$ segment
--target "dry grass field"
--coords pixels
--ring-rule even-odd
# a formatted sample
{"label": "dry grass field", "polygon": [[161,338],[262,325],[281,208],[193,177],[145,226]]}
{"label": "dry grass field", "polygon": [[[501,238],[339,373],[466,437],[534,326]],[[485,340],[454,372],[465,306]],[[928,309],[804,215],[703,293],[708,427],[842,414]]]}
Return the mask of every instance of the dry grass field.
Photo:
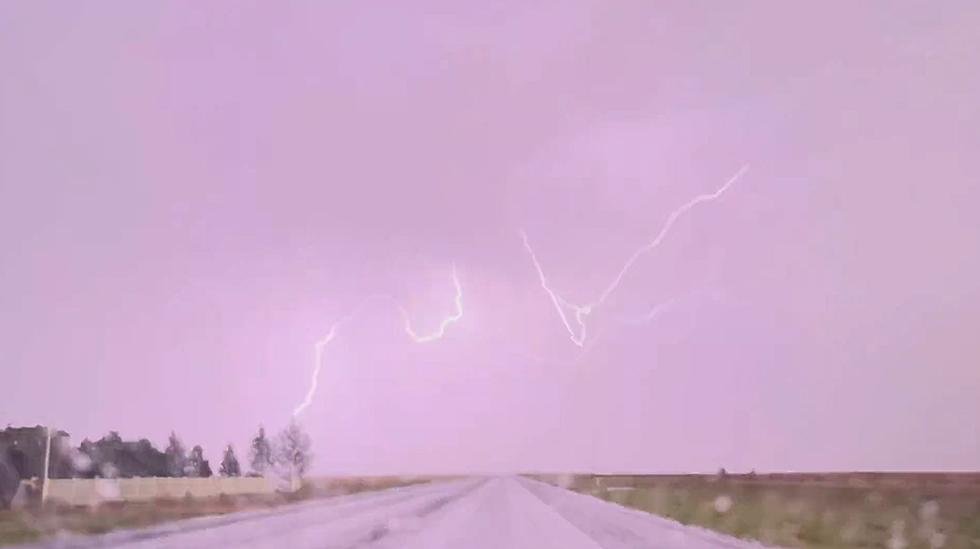
{"label": "dry grass field", "polygon": [[631,476],[576,476],[571,488],[620,504],[658,514],[685,524],[700,526],[743,538],[754,539],[769,545],[813,548],[980,549],[980,473],[830,473],[818,474]]}
{"label": "dry grass field", "polygon": [[0,511],[0,546],[32,542],[67,534],[100,534],[119,529],[141,528],[171,521],[210,515],[221,515],[241,511],[266,509],[315,498],[352,494],[424,482],[431,479],[418,477],[346,477],[342,478],[311,478],[297,492],[262,495],[197,498],[188,497],[176,499],[164,498],[143,502],[114,502],[91,506],[70,506],[55,504],[40,505],[36,501],[17,509]]}

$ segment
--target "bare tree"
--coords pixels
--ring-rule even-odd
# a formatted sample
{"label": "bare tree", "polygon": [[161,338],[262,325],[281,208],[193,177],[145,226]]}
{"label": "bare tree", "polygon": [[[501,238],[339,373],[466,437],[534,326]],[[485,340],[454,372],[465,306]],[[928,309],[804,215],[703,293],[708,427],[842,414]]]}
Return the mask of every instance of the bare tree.
{"label": "bare tree", "polygon": [[260,427],[258,433],[252,440],[250,450],[250,462],[251,470],[255,473],[262,476],[274,465],[274,455],[271,443],[265,433],[264,427]]}
{"label": "bare tree", "polygon": [[302,479],[309,467],[312,459],[310,438],[296,421],[292,421],[279,435],[278,440],[276,460],[283,475],[290,479],[293,484]]}
{"label": "bare tree", "polygon": [[237,477],[241,475],[241,469],[233,448],[231,444],[226,447],[219,471],[222,476],[229,477]]}
{"label": "bare tree", "polygon": [[168,445],[165,451],[167,470],[170,477],[180,477],[185,476],[185,468],[187,464],[187,460],[186,451],[182,443],[173,431],[169,438]]}

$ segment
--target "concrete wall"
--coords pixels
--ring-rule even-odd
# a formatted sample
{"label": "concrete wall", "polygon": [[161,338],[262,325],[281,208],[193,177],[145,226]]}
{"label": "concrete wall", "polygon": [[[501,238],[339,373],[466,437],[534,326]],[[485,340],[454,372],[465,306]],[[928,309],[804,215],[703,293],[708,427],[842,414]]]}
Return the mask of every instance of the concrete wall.
{"label": "concrete wall", "polygon": [[106,501],[142,501],[160,498],[182,498],[188,495],[198,498],[217,496],[221,494],[231,495],[262,494],[274,493],[276,487],[274,482],[262,477],[236,477],[232,478],[220,477],[198,478],[149,478],[95,479],[49,479],[48,500],[75,505],[91,505]]}

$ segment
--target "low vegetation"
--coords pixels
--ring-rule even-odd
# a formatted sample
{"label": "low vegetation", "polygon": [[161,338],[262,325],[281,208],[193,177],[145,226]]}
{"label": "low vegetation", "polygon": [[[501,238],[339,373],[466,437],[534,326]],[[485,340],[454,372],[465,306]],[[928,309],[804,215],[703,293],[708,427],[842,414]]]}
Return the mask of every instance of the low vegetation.
{"label": "low vegetation", "polygon": [[38,541],[68,535],[101,534],[116,530],[142,528],[172,521],[197,517],[267,509],[311,499],[376,490],[428,481],[424,478],[378,477],[350,477],[346,478],[312,478],[305,481],[300,489],[294,492],[263,495],[225,496],[202,498],[159,499],[147,502],[108,502],[95,506],[70,506],[53,503],[42,507],[36,502],[22,508],[0,511],[0,545],[11,545]]}
{"label": "low vegetation", "polygon": [[685,524],[700,526],[738,537],[757,540],[767,545],[814,548],[957,549],[980,549],[980,474],[877,474],[780,475],[588,476],[576,477],[573,488],[607,500],[667,517]]}
{"label": "low vegetation", "polygon": [[42,506],[36,505],[0,512],[0,544],[19,544],[59,536],[75,534],[98,534],[120,529],[145,527],[165,522],[207,515],[219,515],[243,510],[275,507],[288,502],[289,498],[278,495],[253,496],[202,498],[160,499],[148,502],[108,502],[93,507],[52,504]]}
{"label": "low vegetation", "polygon": [[437,480],[446,480],[451,477],[415,476],[376,476],[372,477],[314,477],[304,483],[304,488],[313,497],[330,497],[340,495],[346,495],[369,491],[374,491],[429,482]]}

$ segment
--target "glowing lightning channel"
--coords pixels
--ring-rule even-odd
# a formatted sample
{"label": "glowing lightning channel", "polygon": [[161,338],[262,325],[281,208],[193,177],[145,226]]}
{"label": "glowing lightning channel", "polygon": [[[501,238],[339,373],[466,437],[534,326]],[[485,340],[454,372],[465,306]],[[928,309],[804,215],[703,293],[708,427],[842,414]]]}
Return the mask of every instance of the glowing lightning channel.
{"label": "glowing lightning channel", "polygon": [[[573,343],[580,347],[584,345],[587,335],[586,318],[604,303],[619,286],[627,273],[641,256],[652,251],[660,245],[678,219],[699,204],[716,200],[720,197],[749,170],[750,165],[745,164],[715,192],[696,196],[672,212],[661,229],[652,240],[635,250],[611,282],[594,302],[583,305],[579,305],[566,300],[549,287],[547,280],[525,233],[521,231],[523,242],[536,268],[542,286],[551,299]],[[574,329],[569,321],[565,311],[566,307],[572,311],[579,330]]]}
{"label": "glowing lightning channel", "polygon": [[541,286],[549,296],[561,320],[569,334],[572,341],[581,348],[584,342],[584,332],[577,336],[568,320],[564,308],[572,308],[575,312],[578,321],[581,310],[580,308],[561,297],[548,285],[547,279],[533,249],[530,245],[526,232],[521,229],[520,233],[522,237],[523,243],[538,273]]}
{"label": "glowing lightning channel", "polygon": [[[363,299],[351,312],[331,325],[326,335],[315,343],[315,361],[309,389],[303,401],[293,410],[293,417],[298,416],[310,406],[317,391],[320,374],[323,366],[323,356],[327,347],[337,335],[338,328],[355,318],[370,301],[380,299],[395,301],[395,298],[387,294],[372,294]],[[407,310],[399,304],[398,308],[405,322],[404,327],[407,334],[417,343],[426,343],[440,339],[444,336],[448,327],[461,319],[463,315],[462,300],[462,287],[458,278],[455,264],[452,266],[452,277],[455,288],[455,306],[456,312],[442,321],[435,333],[419,336],[412,327]]]}
{"label": "glowing lightning channel", "polygon": [[318,388],[318,383],[320,372],[322,368],[322,357],[324,349],[336,336],[336,329],[339,322],[332,325],[328,333],[320,340],[315,343],[315,362],[309,389],[302,403],[295,408],[293,412],[294,417],[299,416],[306,408],[310,406]]}
{"label": "glowing lightning channel", "polygon": [[646,313],[641,316],[627,321],[631,324],[638,324],[651,322],[676,304],[680,300],[680,296],[676,296],[659,303],[650,308]]}
{"label": "glowing lightning channel", "polygon": [[294,417],[298,416],[311,404],[317,390],[320,373],[323,365],[323,355],[326,348],[336,336],[338,328],[355,318],[366,305],[371,301],[378,299],[393,299],[388,294],[373,294],[364,298],[350,313],[333,323],[326,334],[319,340],[315,344],[315,358],[314,367],[311,378],[311,385],[302,403],[295,408],[293,413]]}
{"label": "glowing lightning channel", "polygon": [[455,288],[455,313],[443,319],[436,330],[432,333],[427,335],[418,335],[412,326],[409,314],[403,306],[399,308],[404,321],[404,329],[407,335],[416,343],[428,343],[442,338],[445,334],[447,328],[452,324],[458,321],[463,317],[462,294],[462,288],[456,270],[455,264],[452,265],[452,277]]}
{"label": "glowing lightning channel", "polygon": [[630,257],[610,285],[605,289],[596,302],[596,306],[601,305],[618,286],[627,272],[640,257],[658,247],[667,235],[674,224],[679,218],[699,204],[716,200],[720,197],[749,170],[750,165],[746,164],[720,188],[713,193],[698,195],[671,213],[661,230],[654,239],[636,250]]}

